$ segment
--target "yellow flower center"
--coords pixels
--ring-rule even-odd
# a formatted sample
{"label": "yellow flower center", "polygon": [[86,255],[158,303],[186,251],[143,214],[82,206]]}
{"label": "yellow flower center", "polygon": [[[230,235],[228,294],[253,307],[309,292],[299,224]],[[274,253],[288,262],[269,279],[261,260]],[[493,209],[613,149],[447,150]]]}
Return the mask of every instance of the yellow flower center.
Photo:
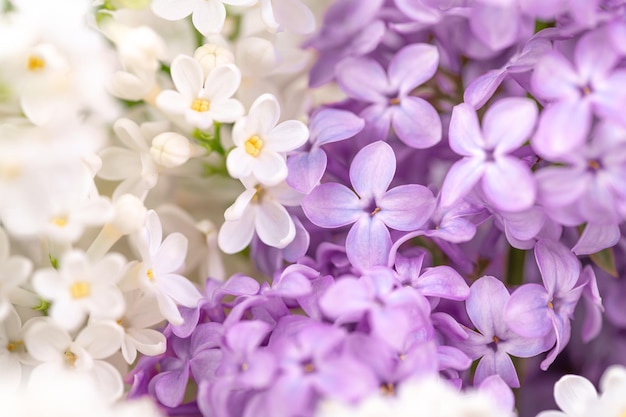
{"label": "yellow flower center", "polygon": [[39,56],[33,55],[29,55],[27,62],[27,69],[32,72],[40,71],[44,69],[46,64],[45,63],[44,59]]}
{"label": "yellow flower center", "polygon": [[195,99],[194,99],[191,105],[191,109],[198,112],[205,112],[209,110],[210,106],[210,101],[209,101],[205,99],[197,98]]}
{"label": "yellow flower center", "polygon": [[64,227],[66,226],[68,222],[66,218],[64,217],[56,217],[51,220],[51,222],[55,225],[59,227]]}
{"label": "yellow flower center", "polygon": [[391,100],[389,101],[391,105],[399,105],[401,103],[400,99],[396,97],[396,98],[389,99]]}
{"label": "yellow flower center", "polygon": [[72,297],[72,298],[77,299],[83,298],[89,295],[90,293],[90,284],[84,281],[78,281],[71,285],[69,290]]}
{"label": "yellow flower center", "polygon": [[146,275],[150,282],[154,280],[154,273],[152,269],[150,268],[146,271]]}
{"label": "yellow flower center", "polygon": [[256,158],[260,153],[264,145],[264,141],[257,135],[253,135],[244,143],[244,147],[247,153]]}
{"label": "yellow flower center", "polygon": [[6,349],[10,352],[14,352],[19,349],[23,347],[23,341],[21,340],[17,340],[19,341],[9,341],[9,342],[6,347]]}
{"label": "yellow flower center", "polygon": [[65,351],[64,353],[64,357],[66,364],[73,368],[74,368],[77,360],[78,359],[76,354],[70,351]]}

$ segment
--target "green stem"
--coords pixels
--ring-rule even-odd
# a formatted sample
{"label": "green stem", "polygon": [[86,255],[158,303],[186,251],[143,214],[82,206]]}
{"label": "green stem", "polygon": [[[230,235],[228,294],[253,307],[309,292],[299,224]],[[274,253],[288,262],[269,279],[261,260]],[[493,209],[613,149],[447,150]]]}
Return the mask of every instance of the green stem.
{"label": "green stem", "polygon": [[508,254],[507,277],[507,283],[512,286],[520,285],[523,283],[524,273],[524,267],[526,251],[510,247]]}

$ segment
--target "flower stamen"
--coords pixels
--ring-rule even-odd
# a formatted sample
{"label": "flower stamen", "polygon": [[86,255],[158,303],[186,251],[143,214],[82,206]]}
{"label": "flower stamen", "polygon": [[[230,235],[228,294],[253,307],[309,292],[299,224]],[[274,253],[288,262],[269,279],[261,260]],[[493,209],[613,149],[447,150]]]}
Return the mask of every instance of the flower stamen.
{"label": "flower stamen", "polygon": [[90,294],[90,286],[88,282],[82,281],[78,281],[71,285],[69,290],[71,295],[73,299],[78,299],[86,297]]}
{"label": "flower stamen", "polygon": [[46,65],[44,59],[39,56],[33,55],[29,55],[27,62],[27,69],[32,72],[40,71],[44,69]]}
{"label": "flower stamen", "polygon": [[250,155],[254,157],[258,157],[264,145],[264,141],[257,135],[253,135],[244,143],[244,147],[246,152]]}
{"label": "flower stamen", "polygon": [[191,105],[191,109],[198,112],[205,112],[209,110],[210,106],[210,101],[201,98],[198,98],[194,99]]}

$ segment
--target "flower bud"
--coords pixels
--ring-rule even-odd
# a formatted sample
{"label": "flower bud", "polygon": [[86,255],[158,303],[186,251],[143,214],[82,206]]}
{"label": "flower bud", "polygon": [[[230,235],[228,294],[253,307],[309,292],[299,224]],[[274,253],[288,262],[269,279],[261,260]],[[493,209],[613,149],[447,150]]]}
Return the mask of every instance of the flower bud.
{"label": "flower bud", "polygon": [[274,45],[268,40],[256,37],[248,37],[239,41],[237,48],[237,62],[244,76],[253,76],[258,77],[267,75],[277,67],[277,59]]}
{"label": "flower bud", "polygon": [[191,150],[189,142],[186,137],[176,133],[170,132],[166,132],[158,135],[153,139],[150,154],[156,163],[167,168],[171,168],[179,166],[185,163],[190,157]]}
{"label": "flower bud", "polygon": [[213,44],[206,44],[196,49],[194,53],[194,58],[201,64],[205,76],[209,74],[212,70],[218,66],[235,63],[234,55],[226,48]]}
{"label": "flower bud", "polygon": [[126,235],[138,231],[144,224],[147,211],[142,201],[137,197],[131,194],[123,194],[114,202],[115,214],[113,219],[110,223],[117,231],[123,235]]}

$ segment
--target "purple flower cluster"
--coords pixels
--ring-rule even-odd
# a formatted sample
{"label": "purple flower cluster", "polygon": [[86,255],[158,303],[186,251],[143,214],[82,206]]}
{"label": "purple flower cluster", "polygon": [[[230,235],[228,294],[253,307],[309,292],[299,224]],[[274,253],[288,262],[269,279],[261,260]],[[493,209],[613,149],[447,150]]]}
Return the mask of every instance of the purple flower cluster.
{"label": "purple flower cluster", "polygon": [[[343,93],[342,99],[312,111],[309,143],[288,155],[288,185],[304,195],[300,208],[289,208],[297,229],[294,243],[281,251],[253,240],[252,254],[260,270],[273,279],[262,283],[238,274],[221,284],[208,280],[205,297],[196,310],[181,308],[185,324],[167,328],[168,351],[158,358],[142,358],[132,374],[133,395],[151,394],[174,415],[299,417],[313,415],[321,398],[355,402],[381,390],[391,396],[397,383],[437,373],[460,388],[478,384],[494,375],[525,396],[524,378],[553,365],[597,377],[608,363],[626,363],[624,354],[601,360],[582,353],[617,341],[626,347],[625,281],[609,277],[626,275],[626,244],[621,227],[626,213],[626,2],[611,0],[446,0],[335,0],[326,13],[320,31],[305,45],[319,54],[309,76],[312,88],[335,82]],[[191,379],[198,391],[187,388]]]}

